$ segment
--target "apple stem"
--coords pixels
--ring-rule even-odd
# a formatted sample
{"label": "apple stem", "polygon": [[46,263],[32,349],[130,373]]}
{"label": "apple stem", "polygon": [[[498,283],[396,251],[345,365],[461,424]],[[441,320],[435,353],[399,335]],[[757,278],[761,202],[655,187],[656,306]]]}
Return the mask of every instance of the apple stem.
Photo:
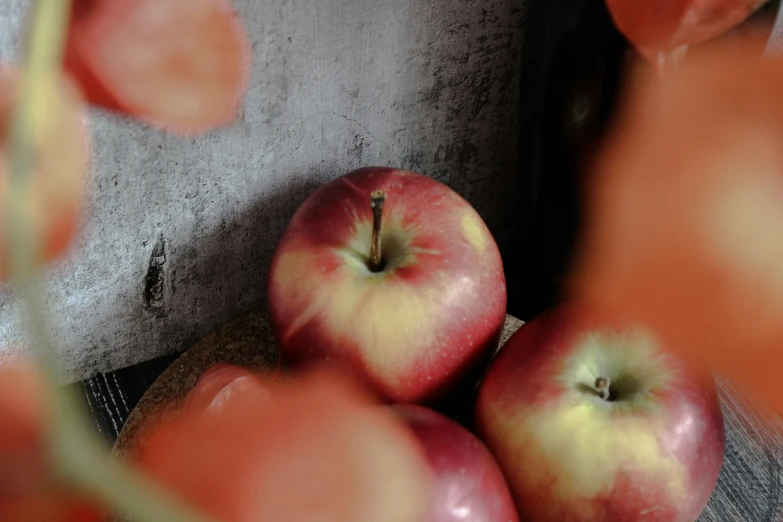
{"label": "apple stem", "polygon": [[610,390],[611,380],[607,377],[598,377],[595,382],[594,387],[596,391],[603,400],[608,401],[610,398]]}
{"label": "apple stem", "polygon": [[370,253],[369,266],[370,270],[377,273],[383,269],[383,262],[381,244],[381,236],[382,214],[384,204],[387,196],[383,190],[376,190],[371,193],[371,206],[373,214],[373,219],[372,240]]}

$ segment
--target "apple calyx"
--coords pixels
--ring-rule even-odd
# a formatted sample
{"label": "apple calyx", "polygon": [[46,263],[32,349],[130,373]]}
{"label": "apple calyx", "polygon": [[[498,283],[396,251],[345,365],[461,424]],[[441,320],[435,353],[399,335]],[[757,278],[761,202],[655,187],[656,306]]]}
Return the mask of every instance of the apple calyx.
{"label": "apple calyx", "polygon": [[610,378],[606,377],[598,377],[595,381],[594,385],[594,389],[601,398],[605,401],[610,402],[614,400],[611,388],[611,382]]}
{"label": "apple calyx", "polygon": [[371,205],[373,216],[373,221],[372,238],[369,262],[367,267],[373,272],[381,272],[384,268],[384,262],[382,254],[381,241],[381,232],[383,207],[386,199],[386,193],[379,189],[371,192]]}

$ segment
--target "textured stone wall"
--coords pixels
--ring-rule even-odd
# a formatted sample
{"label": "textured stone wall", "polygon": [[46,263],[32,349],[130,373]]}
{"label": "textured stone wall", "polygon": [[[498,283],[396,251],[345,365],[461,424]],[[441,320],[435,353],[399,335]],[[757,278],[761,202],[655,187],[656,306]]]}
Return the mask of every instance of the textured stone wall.
{"label": "textured stone wall", "polygon": [[[349,170],[366,165],[386,165],[416,170],[446,183],[472,202],[501,242],[505,236],[503,226],[515,205],[518,74],[524,24],[525,0],[238,0],[238,8],[252,39],[254,65],[251,84],[237,124],[196,139],[169,136],[111,114],[95,111],[90,116],[95,159],[88,187],[89,207],[74,251],[50,270],[46,293],[52,334],[61,352],[67,380],[81,378],[188,347],[209,330],[263,303],[264,276],[277,238],[297,206],[319,185]],[[23,352],[23,318],[12,288],[0,287],[0,359]],[[5,0],[0,3],[0,60],[14,59],[25,1]]]}

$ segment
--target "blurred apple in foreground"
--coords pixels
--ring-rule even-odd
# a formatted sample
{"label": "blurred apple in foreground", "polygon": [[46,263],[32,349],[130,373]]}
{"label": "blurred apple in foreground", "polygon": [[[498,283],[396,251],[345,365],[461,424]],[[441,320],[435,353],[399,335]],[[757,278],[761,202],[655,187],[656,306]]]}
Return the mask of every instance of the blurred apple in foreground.
{"label": "blurred apple in foreground", "polygon": [[596,319],[579,307],[562,305],[523,325],[508,341],[487,372],[480,388],[476,416],[479,432],[505,471],[522,520],[587,522],[600,521],[659,521],[694,522],[707,502],[716,483],[722,463],[724,447],[723,416],[711,374],[691,368],[671,354],[658,348],[652,338],[643,331]]}
{"label": "blurred apple in foreground", "polygon": [[613,19],[617,27],[643,55],[656,62],[659,55],[670,53],[678,48],[707,41],[722,34],[745,20],[769,0],[606,0]]}
{"label": "blurred apple in foreground", "polygon": [[780,370],[783,365],[783,216],[783,57],[763,54],[765,42],[750,39],[693,50],[681,66],[662,77],[638,71],[629,81],[617,118],[591,170],[583,233],[570,291],[571,296],[614,317],[623,316],[632,322],[647,324],[666,346],[683,356],[711,364],[725,376],[735,379],[781,414],[783,405]]}
{"label": "blurred apple in foreground", "polygon": [[160,484],[222,522],[368,522],[427,522],[426,515],[432,480],[424,455],[414,438],[397,418],[336,376],[320,372],[301,374],[269,386],[271,400],[266,400],[253,390],[240,390],[208,415],[191,408],[152,428],[145,436],[137,464]]}
{"label": "blurred apple in foreground", "polygon": [[504,323],[506,307],[506,286],[501,258],[495,241],[477,212],[453,190],[426,176],[402,170],[369,167],[353,171],[324,185],[309,197],[296,212],[278,244],[269,273],[268,306],[274,330],[285,357],[294,365],[326,363],[344,368],[383,397],[401,402],[428,401],[439,397],[459,383],[475,376],[496,346]]}
{"label": "blurred apple in foreground", "polygon": [[468,520],[472,522],[517,522],[516,510],[505,479],[493,456],[482,442],[474,435],[451,419],[431,409],[416,405],[396,405],[389,407],[398,414],[413,431],[427,455],[429,464],[436,478],[428,522],[456,522]]}

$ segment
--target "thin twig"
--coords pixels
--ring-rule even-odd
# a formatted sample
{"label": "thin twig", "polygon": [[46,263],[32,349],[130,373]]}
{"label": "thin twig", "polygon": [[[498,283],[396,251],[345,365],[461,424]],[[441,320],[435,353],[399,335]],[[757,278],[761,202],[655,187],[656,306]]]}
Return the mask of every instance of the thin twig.
{"label": "thin twig", "polygon": [[31,177],[37,152],[34,138],[36,127],[47,115],[47,108],[57,101],[51,98],[56,91],[56,82],[60,80],[63,46],[71,0],[36,0],[33,4],[33,14],[25,60],[20,72],[19,97],[14,108],[9,130],[9,170],[7,235],[11,254],[10,271],[25,301],[32,344],[37,354],[46,377],[47,440],[55,470],[65,479],[122,516],[148,521],[185,522],[204,521],[208,519],[177,498],[168,496],[140,473],[110,459],[87,426],[73,396],[58,386],[59,370],[54,348],[47,332],[46,315],[37,276],[41,239],[31,227],[30,210],[27,205],[31,188]]}

